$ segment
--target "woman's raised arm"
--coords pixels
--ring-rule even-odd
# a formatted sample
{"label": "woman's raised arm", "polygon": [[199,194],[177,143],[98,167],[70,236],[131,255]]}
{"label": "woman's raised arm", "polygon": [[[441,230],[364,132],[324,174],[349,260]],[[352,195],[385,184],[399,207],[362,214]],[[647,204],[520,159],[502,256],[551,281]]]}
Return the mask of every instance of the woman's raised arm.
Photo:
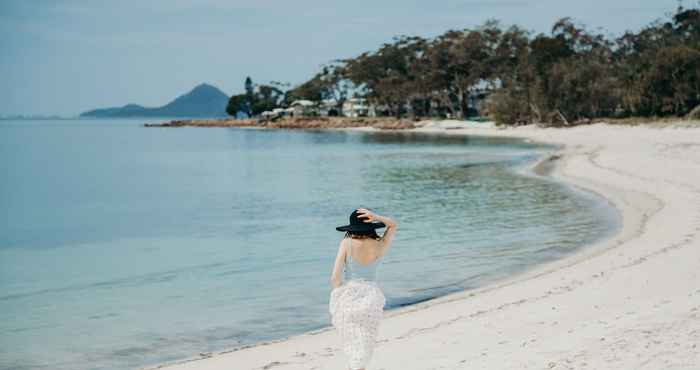
{"label": "woman's raised arm", "polygon": [[388,217],[375,214],[372,212],[364,208],[359,208],[358,211],[361,214],[358,214],[358,218],[365,218],[365,222],[379,221],[386,225],[386,229],[380,241],[382,251],[382,255],[386,254],[386,253],[390,247],[394,237],[398,223],[394,220]]}

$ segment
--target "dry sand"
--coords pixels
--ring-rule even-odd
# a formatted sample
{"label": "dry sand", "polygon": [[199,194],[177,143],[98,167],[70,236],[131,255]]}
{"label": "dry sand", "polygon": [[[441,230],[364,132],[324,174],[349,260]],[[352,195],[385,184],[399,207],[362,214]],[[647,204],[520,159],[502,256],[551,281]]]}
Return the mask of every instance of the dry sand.
{"label": "dry sand", "polygon": [[[368,368],[389,370],[474,369],[700,369],[700,144],[700,128],[594,125],[563,129],[544,129],[533,127],[495,129],[485,123],[460,129],[460,123],[443,122],[424,125],[416,131],[515,137],[563,145],[555,154],[562,157],[549,162],[552,176],[573,185],[602,195],[621,211],[623,219],[622,230],[614,237],[583,249],[576,255],[532,269],[523,274],[477,290],[457,293],[386,313],[381,326],[374,357]],[[328,328],[239,350],[209,354],[175,363],[149,368],[217,370],[265,369],[284,370],[301,369],[344,370],[345,358],[334,329]]]}

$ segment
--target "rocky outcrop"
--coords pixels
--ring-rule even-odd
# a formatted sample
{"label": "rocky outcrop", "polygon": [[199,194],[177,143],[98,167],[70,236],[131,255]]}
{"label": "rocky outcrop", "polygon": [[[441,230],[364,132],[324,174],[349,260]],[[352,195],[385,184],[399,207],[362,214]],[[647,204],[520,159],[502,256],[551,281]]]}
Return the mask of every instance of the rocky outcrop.
{"label": "rocky outcrop", "polygon": [[342,128],[363,127],[370,127],[380,129],[408,129],[416,127],[411,120],[382,117],[361,117],[357,118],[337,117],[286,117],[274,120],[254,120],[250,119],[244,120],[231,119],[211,120],[175,120],[163,123],[144,124],[145,127],[182,127],[186,126],[201,127],[256,127],[269,128],[302,129]]}

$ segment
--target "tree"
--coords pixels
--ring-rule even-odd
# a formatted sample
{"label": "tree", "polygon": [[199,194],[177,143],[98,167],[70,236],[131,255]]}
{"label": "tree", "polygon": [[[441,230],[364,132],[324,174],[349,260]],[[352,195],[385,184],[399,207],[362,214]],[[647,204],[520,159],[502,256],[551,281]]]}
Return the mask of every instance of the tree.
{"label": "tree", "polygon": [[685,115],[700,103],[700,50],[690,48],[683,45],[662,48],[657,51],[647,71],[640,77],[641,108],[645,113],[653,115]]}
{"label": "tree", "polygon": [[687,10],[680,7],[667,23],[658,21],[645,28],[638,33],[627,32],[616,41],[617,46],[616,55],[618,62],[618,73],[621,77],[620,88],[622,107],[628,115],[658,116],[667,115],[684,115],[700,103],[700,86],[698,86],[698,53],[700,49],[700,11],[696,9]]}
{"label": "tree", "polygon": [[245,80],[244,84],[246,99],[246,106],[245,110],[249,117],[253,115],[252,108],[254,104],[254,85],[252,79],[248,75]]}
{"label": "tree", "polygon": [[248,108],[247,104],[248,98],[246,94],[240,94],[238,95],[234,95],[230,97],[226,109],[226,111],[230,116],[237,117],[238,113],[242,111],[248,113]]}
{"label": "tree", "polygon": [[251,78],[247,77],[244,85],[245,93],[231,96],[229,99],[226,110],[228,114],[235,117],[240,112],[244,112],[250,117],[257,115],[267,110],[271,110],[278,107],[282,103],[286,93],[281,89],[286,85],[278,82],[272,82],[268,85],[263,84],[257,85],[253,83]]}
{"label": "tree", "polygon": [[253,94],[251,109],[252,115],[257,115],[265,111],[272,110],[278,107],[282,102],[285,95],[283,91],[276,87],[271,85],[258,85],[256,90]]}

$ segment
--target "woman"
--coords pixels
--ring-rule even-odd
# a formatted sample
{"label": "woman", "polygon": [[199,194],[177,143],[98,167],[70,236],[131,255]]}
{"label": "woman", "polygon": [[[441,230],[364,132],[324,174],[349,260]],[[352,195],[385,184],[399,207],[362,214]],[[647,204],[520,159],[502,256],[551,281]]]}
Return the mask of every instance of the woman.
{"label": "woman", "polygon": [[[350,224],[337,227],[337,231],[346,231],[345,237],[341,240],[330,280],[333,287],[330,295],[329,308],[333,324],[340,336],[344,351],[348,358],[348,363],[351,370],[364,370],[372,356],[378,329],[379,322],[383,316],[383,308],[385,304],[385,297],[377,283],[376,272],[379,263],[390,247],[397,225],[395,221],[387,217],[377,215],[365,208],[358,208],[350,214]],[[378,236],[375,229],[387,227],[382,237]],[[345,279],[341,280],[343,265],[345,269]]]}

